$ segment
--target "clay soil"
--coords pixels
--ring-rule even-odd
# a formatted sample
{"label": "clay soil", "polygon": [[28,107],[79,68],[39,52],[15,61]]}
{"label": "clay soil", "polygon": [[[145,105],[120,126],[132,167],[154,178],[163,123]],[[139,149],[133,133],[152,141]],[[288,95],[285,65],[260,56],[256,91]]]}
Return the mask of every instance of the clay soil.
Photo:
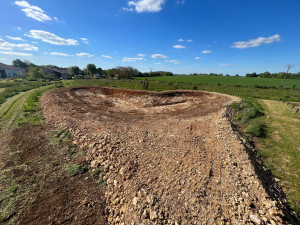
{"label": "clay soil", "polygon": [[105,190],[105,212],[108,224],[246,224],[290,224],[297,223],[285,207],[286,203],[285,197],[268,171],[232,129],[228,107],[234,101],[241,101],[237,98],[216,93],[184,91],[151,92],[99,87],[72,87],[52,90],[43,96],[41,102],[44,114],[48,123],[57,127],[69,129],[73,137],[73,143],[85,153],[85,160],[90,164],[92,169],[98,168],[104,172]]}

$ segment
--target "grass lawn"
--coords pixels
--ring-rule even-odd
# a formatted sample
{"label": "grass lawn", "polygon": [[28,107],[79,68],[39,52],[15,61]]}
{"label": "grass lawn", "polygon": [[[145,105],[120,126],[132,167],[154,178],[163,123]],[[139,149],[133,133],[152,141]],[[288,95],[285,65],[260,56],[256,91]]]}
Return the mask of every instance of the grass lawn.
{"label": "grass lawn", "polygon": [[269,135],[264,139],[262,139],[262,146],[259,152],[264,161],[274,174],[280,181],[280,183],[288,197],[291,207],[300,215],[300,137],[299,139],[300,131],[300,113],[296,113],[296,108],[294,109],[281,102],[269,100],[261,100],[259,101],[265,109],[266,118],[269,128]]}
{"label": "grass lawn", "polygon": [[[178,82],[183,82],[203,84],[217,84],[219,83],[225,85],[233,85],[252,86],[259,85],[257,86],[275,87],[279,87],[283,84],[283,79],[269,78],[242,77],[222,76],[217,76],[197,75],[180,75],[176,76],[167,76],[140,78],[136,78],[139,79],[144,79],[161,81]],[[287,79],[284,87],[291,88],[296,84],[296,88],[300,88],[300,80],[296,79]]]}

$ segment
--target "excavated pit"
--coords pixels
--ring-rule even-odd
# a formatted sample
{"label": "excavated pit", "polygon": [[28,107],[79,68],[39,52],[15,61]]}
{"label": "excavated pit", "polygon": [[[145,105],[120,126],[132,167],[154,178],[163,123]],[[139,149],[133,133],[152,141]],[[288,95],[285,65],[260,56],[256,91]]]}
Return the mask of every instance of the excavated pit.
{"label": "excavated pit", "polygon": [[71,87],[56,89],[48,92],[42,98],[41,103],[47,122],[70,130],[74,139],[73,143],[86,152],[86,159],[94,169],[98,167],[104,172],[104,179],[106,183],[106,211],[109,224],[245,224],[249,223],[264,224],[282,224],[289,223],[282,208],[285,203],[285,198],[276,199],[269,192],[261,181],[252,160],[238,136],[234,133],[226,113],[229,105],[234,101],[240,101],[239,98],[220,94],[196,91],[166,91],[161,93],[101,87]]}

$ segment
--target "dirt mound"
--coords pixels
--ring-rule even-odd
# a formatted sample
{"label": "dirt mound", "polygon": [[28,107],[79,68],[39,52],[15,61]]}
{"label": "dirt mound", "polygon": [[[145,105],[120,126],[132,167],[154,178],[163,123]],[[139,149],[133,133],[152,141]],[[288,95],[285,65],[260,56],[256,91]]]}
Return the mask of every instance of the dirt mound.
{"label": "dirt mound", "polygon": [[253,223],[260,224],[281,224],[288,223],[281,208],[282,203],[273,199],[267,192],[257,175],[243,144],[233,131],[226,115],[227,106],[239,98],[214,93],[185,91],[171,91],[158,93],[99,87],[73,87],[52,90],[43,96],[41,103],[43,110],[48,122],[60,127],[68,128],[74,137],[74,144],[86,150],[86,160],[91,163],[92,168],[100,167],[105,173],[104,179],[107,183],[106,190],[106,211],[109,224],[222,224],[226,223],[237,224]]}

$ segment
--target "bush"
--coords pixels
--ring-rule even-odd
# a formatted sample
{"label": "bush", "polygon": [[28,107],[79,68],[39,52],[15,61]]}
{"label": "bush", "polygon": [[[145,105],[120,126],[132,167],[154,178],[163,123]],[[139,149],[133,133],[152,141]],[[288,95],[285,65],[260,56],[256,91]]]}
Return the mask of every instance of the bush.
{"label": "bush", "polygon": [[233,109],[235,110],[233,111],[239,111],[241,108],[239,103],[235,102],[233,102],[231,106],[232,108]]}
{"label": "bush", "polygon": [[235,118],[235,119],[239,121],[243,124],[248,123],[250,120],[260,116],[262,116],[264,115],[263,110],[259,104],[256,101],[252,100],[245,100],[242,104],[234,103],[232,105],[233,109],[237,112]]}
{"label": "bush", "polygon": [[238,127],[242,135],[243,136],[250,142],[252,142],[251,138],[256,137],[265,137],[266,135],[266,130],[267,128],[265,124],[261,118],[264,114],[262,106],[254,99],[245,99],[241,104],[237,103],[233,103],[231,107],[234,111],[234,117],[235,123]]}
{"label": "bush", "polygon": [[265,137],[266,131],[266,127],[264,123],[260,120],[257,120],[259,119],[253,121],[246,127],[247,128],[243,131],[249,134],[254,137]]}

